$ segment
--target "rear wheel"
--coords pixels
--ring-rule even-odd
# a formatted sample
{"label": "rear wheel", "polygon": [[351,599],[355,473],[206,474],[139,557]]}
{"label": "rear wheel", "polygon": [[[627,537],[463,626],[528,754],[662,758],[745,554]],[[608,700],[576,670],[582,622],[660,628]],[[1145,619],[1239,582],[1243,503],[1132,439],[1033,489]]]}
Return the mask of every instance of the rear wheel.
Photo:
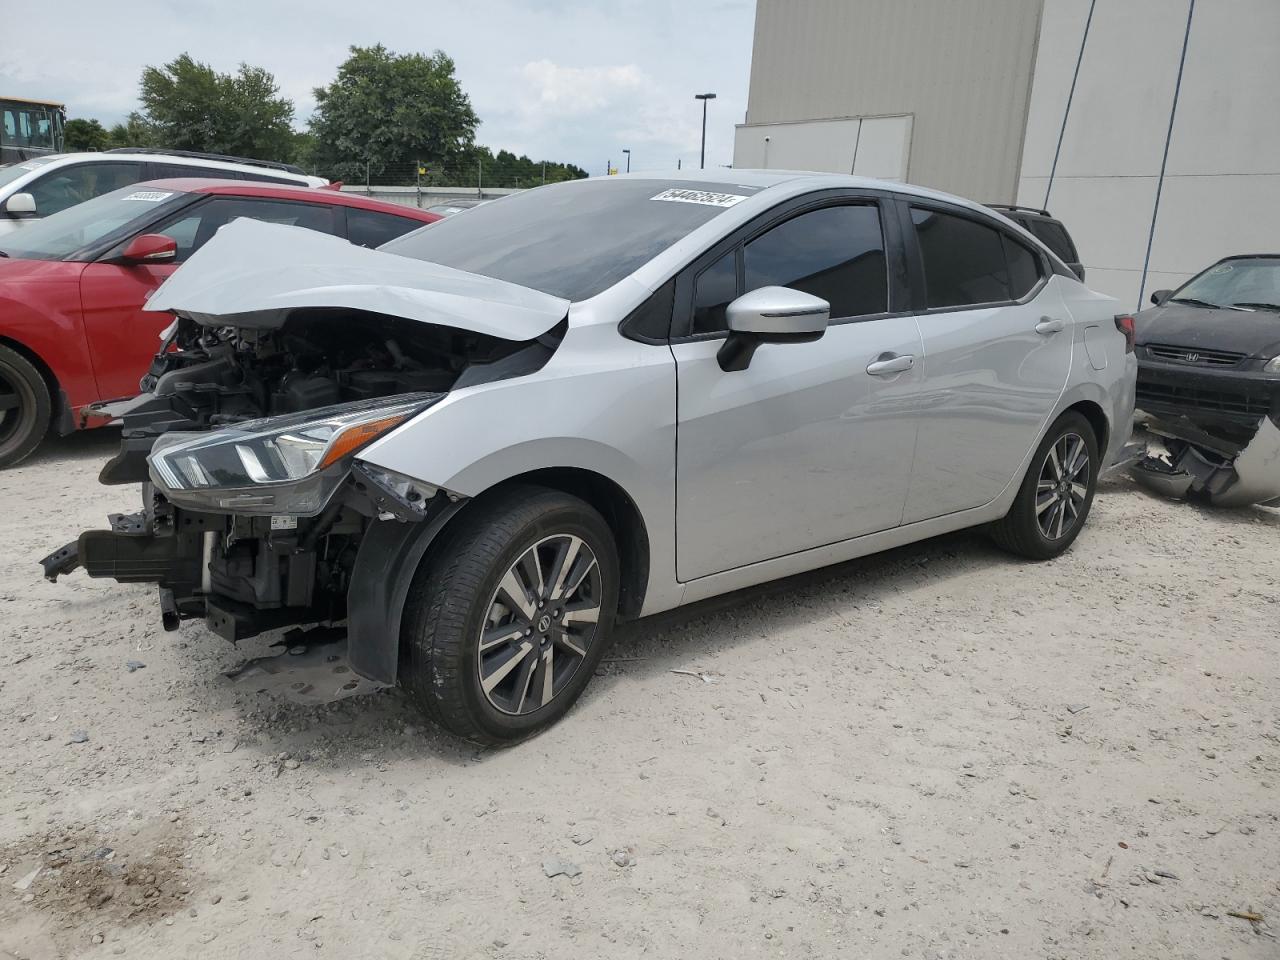
{"label": "rear wheel", "polygon": [[38,445],[48,431],[52,414],[52,401],[48,387],[40,373],[23,355],[10,348],[0,345],[0,468],[11,466],[26,458]]}
{"label": "rear wheel", "polygon": [[1099,465],[1097,442],[1091,425],[1080,413],[1068,412],[1055,422],[1037,450],[1009,513],[992,527],[992,535],[998,544],[1013,553],[1035,560],[1044,560],[1058,556],[1068,548],[1079,533],[1088,515],[1095,492]]}
{"label": "rear wheel", "polygon": [[568,493],[521,485],[471,505],[418,569],[406,606],[402,636],[402,682],[420,707],[446,729],[469,740],[494,745],[516,742],[555,722],[569,710],[592,676],[610,636],[617,604],[619,575],[616,545],[608,526],[592,507]]}

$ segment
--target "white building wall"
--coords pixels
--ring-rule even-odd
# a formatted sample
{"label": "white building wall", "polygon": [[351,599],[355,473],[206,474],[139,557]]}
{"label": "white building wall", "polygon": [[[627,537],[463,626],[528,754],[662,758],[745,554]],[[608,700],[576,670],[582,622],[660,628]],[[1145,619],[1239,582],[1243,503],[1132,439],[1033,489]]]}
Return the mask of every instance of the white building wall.
{"label": "white building wall", "polygon": [[1280,88],[1280,0],[1200,0],[1196,1],[1145,285],[1142,276],[1190,0],[1097,0],[1051,188],[1050,173],[1091,0],[1045,0],[1019,180],[1019,203],[1047,207],[1066,224],[1076,241],[1092,287],[1118,297],[1126,309],[1136,308],[1152,290],[1174,286],[1220,257],[1234,253],[1280,251]]}
{"label": "white building wall", "polygon": [[[846,152],[849,131],[837,128],[847,118],[898,118],[894,125],[876,125],[876,167],[897,171],[905,161],[905,179],[988,202],[1010,202],[1017,191],[1023,126],[1026,117],[1041,0],[757,0],[747,116],[735,141],[735,165],[749,165],[763,155],[761,125],[794,124],[813,127],[812,136],[798,125],[778,134],[796,146],[788,168],[851,171],[853,156]],[[782,167],[771,144],[769,167]],[[803,137],[813,148],[808,154],[799,148]]]}

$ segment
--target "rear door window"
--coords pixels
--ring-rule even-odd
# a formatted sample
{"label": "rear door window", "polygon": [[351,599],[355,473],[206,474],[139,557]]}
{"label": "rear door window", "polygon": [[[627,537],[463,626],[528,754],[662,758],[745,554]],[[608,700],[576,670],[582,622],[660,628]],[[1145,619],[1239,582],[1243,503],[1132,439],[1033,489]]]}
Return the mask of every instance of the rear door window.
{"label": "rear door window", "polygon": [[913,206],[911,213],[924,270],[928,307],[932,309],[1001,302],[1011,300],[1008,270],[1000,232],[994,228],[964,217]]}
{"label": "rear door window", "polygon": [[1030,293],[1040,281],[1042,274],[1042,259],[1025,245],[1008,234],[1002,234],[1008,270],[1011,299],[1018,300]]}
{"label": "rear door window", "polygon": [[346,211],[347,225],[347,238],[351,243],[368,248],[375,248],[418,228],[427,225],[420,221],[380,212],[348,207]]}

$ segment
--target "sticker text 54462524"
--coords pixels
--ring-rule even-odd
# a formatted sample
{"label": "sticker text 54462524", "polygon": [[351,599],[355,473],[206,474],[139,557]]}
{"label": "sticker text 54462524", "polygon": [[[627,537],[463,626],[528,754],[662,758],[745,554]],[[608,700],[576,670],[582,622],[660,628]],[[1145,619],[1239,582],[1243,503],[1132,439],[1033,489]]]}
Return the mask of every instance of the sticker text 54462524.
{"label": "sticker text 54462524", "polygon": [[725,207],[730,207],[746,199],[747,196],[690,189],[673,188],[664,191],[650,199],[658,201],[678,202]]}

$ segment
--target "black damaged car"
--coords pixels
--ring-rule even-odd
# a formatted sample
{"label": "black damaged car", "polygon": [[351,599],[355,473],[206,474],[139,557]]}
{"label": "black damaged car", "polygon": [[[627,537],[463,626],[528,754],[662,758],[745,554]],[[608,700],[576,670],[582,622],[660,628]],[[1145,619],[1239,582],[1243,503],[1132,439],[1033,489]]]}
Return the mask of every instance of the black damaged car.
{"label": "black damaged car", "polygon": [[1184,417],[1208,432],[1246,443],[1252,438],[1262,417],[1280,412],[1280,254],[1232,256],[1219,261],[1176,290],[1160,290],[1151,295],[1155,306],[1136,315],[1136,351],[1139,363],[1136,400],[1139,409],[1157,417]]}
{"label": "black damaged car", "polygon": [[1171,496],[1203,498],[1218,506],[1280,505],[1280,254],[1225,257],[1175,291],[1161,290],[1151,295],[1155,307],[1136,316],[1136,352],[1139,365],[1135,400],[1142,424],[1159,441],[1134,468],[1134,477],[1146,486]]}

